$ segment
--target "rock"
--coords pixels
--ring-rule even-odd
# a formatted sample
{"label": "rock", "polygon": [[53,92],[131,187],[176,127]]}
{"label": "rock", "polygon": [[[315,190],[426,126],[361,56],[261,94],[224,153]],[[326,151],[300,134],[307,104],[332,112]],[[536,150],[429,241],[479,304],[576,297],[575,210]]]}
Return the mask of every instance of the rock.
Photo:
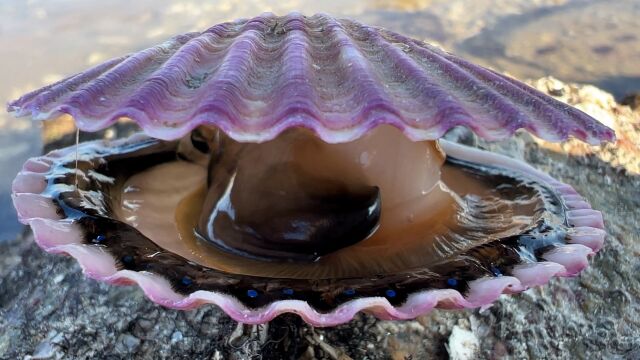
{"label": "rock", "polygon": [[623,105],[627,105],[628,106],[633,110],[637,110],[640,106],[640,93],[633,93],[626,96],[622,99],[620,103]]}
{"label": "rock", "polygon": [[46,338],[35,347],[33,354],[24,356],[24,360],[29,360],[52,359],[59,359],[64,356],[64,352],[61,350],[59,345],[62,340],[63,342],[63,334],[55,331],[51,331]]}
{"label": "rock", "polygon": [[452,360],[468,360],[477,358],[479,350],[479,340],[473,332],[464,329],[458,326],[454,326],[450,336],[449,337],[447,345],[447,350],[449,354],[449,358]]}
{"label": "rock", "polygon": [[580,141],[573,139],[561,144],[553,143],[538,139],[533,139],[538,145],[558,153],[564,153],[575,156],[584,156],[593,155],[614,167],[627,170],[635,174],[640,174],[640,116],[629,107],[617,103],[612,95],[591,85],[580,85],[562,82],[552,77],[545,77],[529,83],[534,87],[541,91],[551,94],[555,92],[563,93],[555,98],[580,109],[616,131],[618,142],[611,144],[607,144],[597,147],[591,146]]}
{"label": "rock", "polygon": [[116,347],[117,351],[121,353],[128,354],[134,352],[140,344],[141,340],[130,334],[121,334],[119,338],[116,343]]}
{"label": "rock", "polygon": [[183,337],[182,332],[178,331],[176,331],[172,334],[171,338],[171,342],[174,343],[179,342],[183,340]]}

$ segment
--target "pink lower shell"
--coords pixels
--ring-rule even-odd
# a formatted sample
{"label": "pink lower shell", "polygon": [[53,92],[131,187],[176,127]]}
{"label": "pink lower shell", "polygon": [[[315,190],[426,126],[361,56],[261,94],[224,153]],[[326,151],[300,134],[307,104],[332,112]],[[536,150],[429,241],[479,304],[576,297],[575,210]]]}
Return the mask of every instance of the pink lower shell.
{"label": "pink lower shell", "polygon": [[371,297],[355,299],[345,303],[328,313],[320,313],[302,300],[280,300],[258,309],[250,309],[230,295],[210,291],[198,290],[186,296],[176,293],[162,276],[152,273],[117,269],[115,259],[98,247],[84,244],[79,229],[71,220],[63,219],[56,211],[51,199],[41,193],[45,187],[45,177],[54,159],[62,155],[61,150],[27,161],[13,183],[13,199],[20,221],[31,226],[36,241],[41,248],[51,253],[63,253],[73,256],[78,262],[86,275],[97,280],[119,285],[138,285],[151,300],[166,307],[185,310],[195,308],[205,304],[215,304],[236,321],[249,324],[266,323],[282,313],[296,313],[312,326],[334,326],[348,322],[361,310],[384,320],[411,319],[429,312],[434,308],[449,309],[474,308],[488,306],[502,295],[521,292],[533,286],[545,285],[554,276],[566,277],[575,276],[588,266],[588,257],[601,249],[606,234],[601,213],[591,209],[588,203],[570,186],[558,181],[526,164],[507,157],[441,140],[440,144],[446,153],[458,159],[496,166],[521,172],[538,181],[546,183],[558,193],[567,208],[567,218],[571,228],[568,235],[569,244],[557,247],[542,256],[548,261],[516,266],[512,276],[487,277],[471,281],[466,297],[455,289],[426,290],[411,294],[402,306],[392,306],[384,297]]}

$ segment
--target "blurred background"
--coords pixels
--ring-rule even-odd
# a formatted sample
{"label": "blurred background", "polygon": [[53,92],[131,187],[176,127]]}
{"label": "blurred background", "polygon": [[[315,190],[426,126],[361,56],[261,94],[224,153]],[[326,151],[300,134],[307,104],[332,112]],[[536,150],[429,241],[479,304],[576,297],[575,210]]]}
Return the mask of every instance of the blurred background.
{"label": "blurred background", "polygon": [[[281,16],[295,9],[309,15],[318,12],[357,19],[367,24],[383,26],[394,31],[439,45],[447,50],[520,79],[532,79],[551,75],[563,81],[593,84],[613,94],[619,100],[640,90],[640,0],[372,0],[360,1],[338,0],[244,0],[240,1],[160,0],[1,0],[0,6],[0,100],[5,103],[25,93],[113,57],[154,45],[177,33],[202,30],[224,21],[253,16],[268,10]],[[10,193],[11,181],[25,160],[42,152],[41,125],[26,119],[16,119],[2,111],[0,115],[0,241],[12,239],[21,231],[11,204]]]}

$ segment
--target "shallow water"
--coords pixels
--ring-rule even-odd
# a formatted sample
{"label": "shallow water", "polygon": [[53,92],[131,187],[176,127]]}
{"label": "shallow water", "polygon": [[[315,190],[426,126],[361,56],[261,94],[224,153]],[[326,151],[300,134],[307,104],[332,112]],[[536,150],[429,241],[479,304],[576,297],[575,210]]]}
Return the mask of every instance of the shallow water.
{"label": "shallow water", "polygon": [[[640,89],[640,22],[640,1],[632,0],[611,2],[602,0],[378,0],[359,1],[333,0],[316,1],[302,0],[277,1],[267,0],[202,2],[195,0],[170,1],[166,0],[114,0],[92,1],[70,0],[3,0],[0,5],[0,99],[6,102],[26,92],[113,57],[153,45],[177,33],[204,29],[219,22],[255,15],[262,11],[271,11],[281,15],[296,9],[308,14],[323,12],[358,19],[363,22],[382,26],[417,38],[436,43],[453,52],[523,79],[552,75],[563,80],[596,84],[619,97]],[[0,119],[0,241],[13,238],[20,230],[10,200],[11,181],[23,162],[29,157],[40,154],[42,145],[40,125],[2,113]]]}

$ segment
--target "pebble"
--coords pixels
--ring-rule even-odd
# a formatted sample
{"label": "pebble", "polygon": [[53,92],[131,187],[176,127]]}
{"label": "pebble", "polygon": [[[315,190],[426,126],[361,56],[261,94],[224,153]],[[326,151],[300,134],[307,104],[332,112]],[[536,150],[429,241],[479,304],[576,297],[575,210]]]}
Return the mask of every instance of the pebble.
{"label": "pebble", "polygon": [[129,352],[133,352],[140,344],[141,340],[134,336],[130,334],[124,334],[120,336],[120,346],[121,344],[120,350],[123,350]]}
{"label": "pebble", "polygon": [[63,334],[51,331],[46,338],[36,346],[32,355],[28,355],[24,357],[25,360],[48,359],[59,359],[64,356],[59,347],[56,345],[64,340]]}
{"label": "pebble", "polygon": [[477,358],[479,347],[479,340],[473,332],[464,329],[456,325],[453,328],[446,347],[449,354],[449,359],[454,360],[464,360]]}
{"label": "pebble", "polygon": [[176,331],[172,334],[171,338],[171,342],[174,343],[179,342],[183,340],[183,336],[182,332],[178,331]]}

